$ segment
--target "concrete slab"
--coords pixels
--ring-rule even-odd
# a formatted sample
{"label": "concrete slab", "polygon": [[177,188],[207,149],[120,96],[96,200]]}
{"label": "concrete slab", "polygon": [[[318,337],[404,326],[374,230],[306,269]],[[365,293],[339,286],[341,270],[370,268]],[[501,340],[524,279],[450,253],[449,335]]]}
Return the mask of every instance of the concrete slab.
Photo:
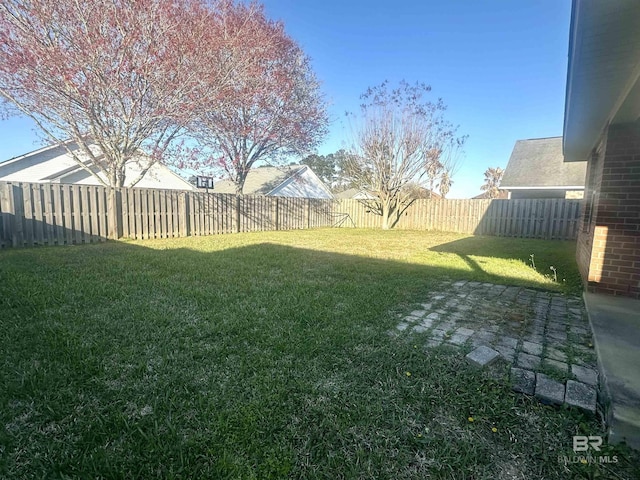
{"label": "concrete slab", "polygon": [[609,443],[625,441],[634,448],[640,449],[640,370],[638,366],[640,362],[640,300],[585,292],[584,297],[594,338],[594,343],[597,354],[600,377],[606,404],[607,422],[609,426]]}
{"label": "concrete slab", "polygon": [[482,367],[489,365],[498,359],[500,355],[499,353],[491,348],[484,346],[479,346],[471,352],[465,356],[466,360],[471,364],[475,366]]}

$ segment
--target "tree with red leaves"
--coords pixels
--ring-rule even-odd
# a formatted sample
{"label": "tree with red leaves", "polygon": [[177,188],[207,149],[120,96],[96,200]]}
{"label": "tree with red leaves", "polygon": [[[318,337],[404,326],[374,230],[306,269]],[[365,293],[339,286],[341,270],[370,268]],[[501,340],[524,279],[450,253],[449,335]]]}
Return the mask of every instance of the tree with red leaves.
{"label": "tree with red leaves", "polygon": [[213,102],[229,84],[236,65],[232,65],[224,49],[235,49],[240,40],[224,34],[227,16],[239,10],[230,2],[208,2],[200,0],[96,0],[81,2],[65,0],[4,0],[0,5],[0,95],[4,114],[21,113],[31,118],[50,141],[62,146],[86,170],[107,186],[125,186],[125,165],[144,151],[147,159],[140,177],[128,180],[127,185],[134,185],[155,162],[161,161],[170,147],[200,109],[203,98]]}
{"label": "tree with red leaves", "polygon": [[225,24],[225,34],[236,39],[242,31],[251,32],[242,36],[243,42],[224,51],[232,63],[247,66],[232,72],[231,81],[226,85],[222,99],[211,101],[195,120],[196,140],[213,155],[182,165],[201,172],[220,172],[235,183],[237,194],[241,194],[247,174],[257,161],[267,161],[274,166],[283,163],[289,154],[302,154],[314,148],[326,132],[327,119],[323,97],[308,58],[299,47],[285,32],[282,23],[269,20],[260,5],[254,3],[237,7],[241,13],[232,17]]}

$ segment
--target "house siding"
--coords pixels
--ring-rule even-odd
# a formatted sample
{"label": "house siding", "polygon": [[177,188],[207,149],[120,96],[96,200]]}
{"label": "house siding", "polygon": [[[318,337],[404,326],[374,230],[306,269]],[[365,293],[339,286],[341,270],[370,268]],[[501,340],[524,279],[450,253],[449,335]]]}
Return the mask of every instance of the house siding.
{"label": "house siding", "polygon": [[[54,146],[27,154],[19,158],[0,163],[0,181],[32,183],[54,183],[98,186],[103,184],[95,177],[80,167],[76,161],[63,148]],[[195,188],[164,165],[157,163],[152,165],[135,187],[142,188],[192,190]],[[130,182],[138,178],[143,171],[138,159],[143,165],[147,165],[144,157],[127,162],[125,170],[126,174],[125,186],[130,186]],[[107,183],[104,173],[97,173]],[[96,171],[94,167],[89,167]]]}
{"label": "house siding", "polygon": [[551,199],[555,198],[560,199],[579,199],[583,198],[583,191],[559,189],[516,189],[510,190],[506,187],[503,187],[510,192],[510,199]]}
{"label": "house siding", "polygon": [[640,298],[640,123],[612,125],[604,136],[589,165],[586,201],[583,220],[577,246],[577,259],[580,271],[589,291]]}
{"label": "house siding", "polygon": [[271,196],[291,197],[300,198],[305,198],[328,199],[333,198],[332,194],[322,185],[320,180],[308,168],[286,181],[281,185],[268,194]]}

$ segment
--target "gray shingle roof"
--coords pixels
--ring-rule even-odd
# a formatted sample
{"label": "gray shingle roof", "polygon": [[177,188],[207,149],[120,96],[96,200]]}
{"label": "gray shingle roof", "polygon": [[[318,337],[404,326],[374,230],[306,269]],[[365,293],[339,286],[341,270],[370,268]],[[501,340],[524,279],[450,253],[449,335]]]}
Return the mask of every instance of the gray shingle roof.
{"label": "gray shingle roof", "polygon": [[[248,195],[256,194],[259,195],[266,195],[280,185],[289,178],[297,174],[307,167],[303,165],[292,165],[283,167],[260,167],[249,170],[243,189],[243,194]],[[235,193],[235,184],[229,180],[222,180],[215,182],[213,191],[216,193]]]}
{"label": "gray shingle roof", "polygon": [[587,162],[577,162],[565,163],[562,151],[562,137],[550,137],[546,138],[521,140],[516,142],[500,185],[500,189],[519,188],[549,188],[556,187],[560,189],[568,187],[584,187],[585,182]]}

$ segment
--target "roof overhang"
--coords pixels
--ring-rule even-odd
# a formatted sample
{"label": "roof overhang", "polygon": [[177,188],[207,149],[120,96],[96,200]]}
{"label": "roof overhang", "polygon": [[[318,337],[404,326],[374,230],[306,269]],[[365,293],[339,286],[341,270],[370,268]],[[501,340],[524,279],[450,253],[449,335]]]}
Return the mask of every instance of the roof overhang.
{"label": "roof overhang", "polygon": [[565,107],[563,147],[565,161],[581,161],[588,160],[602,133],[609,124],[633,122],[640,118],[640,2],[636,0],[573,0],[571,20]]}
{"label": "roof overhang", "polygon": [[501,190],[585,190],[585,185],[577,186],[516,186],[518,187],[512,186],[504,186],[502,185],[498,188]]}

